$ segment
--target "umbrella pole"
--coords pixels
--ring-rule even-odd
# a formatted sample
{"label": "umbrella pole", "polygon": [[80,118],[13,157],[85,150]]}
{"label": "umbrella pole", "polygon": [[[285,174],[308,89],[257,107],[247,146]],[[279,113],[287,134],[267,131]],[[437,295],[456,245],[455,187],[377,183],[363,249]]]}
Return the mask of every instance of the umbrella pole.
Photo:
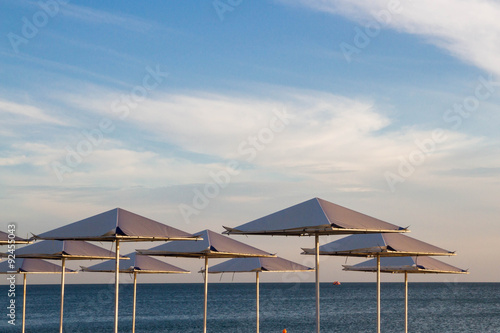
{"label": "umbrella pole", "polygon": [[65,259],[63,256],[62,260],[62,264],[61,283],[61,296],[60,315],[60,328],[59,332],[62,333],[63,331],[63,319],[64,303],[64,299],[65,279]]}
{"label": "umbrella pole", "polygon": [[208,256],[205,256],[205,261],[204,280],[204,325],[203,332],[206,333],[207,325],[207,307],[208,287]]}
{"label": "umbrella pole", "polygon": [[259,333],[259,297],[260,299],[259,290],[259,273],[257,270],[256,275],[256,332]]}
{"label": "umbrella pole", "polygon": [[22,323],[22,333],[26,332],[25,331],[25,323],[26,305],[26,276],[27,274],[25,272],[23,279],[23,313],[22,318],[23,316]]}
{"label": "umbrella pole", "polygon": [[409,332],[408,331],[408,272],[405,272],[405,333]]}
{"label": "umbrella pole", "polygon": [[118,314],[119,294],[119,239],[116,239],[116,246],[115,273],[115,303],[114,324],[114,333],[118,333]]}
{"label": "umbrella pole", "polygon": [[134,271],[134,277],[133,296],[133,322],[132,333],[135,333],[135,329],[136,313],[136,293],[137,277],[137,273],[138,272]]}
{"label": "umbrella pole", "polygon": [[319,333],[320,331],[320,294],[319,273],[319,235],[317,232],[315,235],[315,267],[316,289],[316,332]]}
{"label": "umbrella pole", "polygon": [[380,300],[380,255],[377,255],[377,333],[380,333],[380,327],[381,329],[380,320],[381,307]]}

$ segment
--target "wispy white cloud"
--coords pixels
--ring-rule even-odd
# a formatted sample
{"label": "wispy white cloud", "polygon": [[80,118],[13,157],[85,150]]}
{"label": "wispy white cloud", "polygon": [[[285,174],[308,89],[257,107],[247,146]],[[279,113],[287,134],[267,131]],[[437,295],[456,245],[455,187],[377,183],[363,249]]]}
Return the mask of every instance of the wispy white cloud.
{"label": "wispy white cloud", "polygon": [[64,74],[61,80],[68,81],[68,73],[91,77],[100,81],[108,82],[114,84],[118,86],[128,86],[128,84],[115,78],[91,71],[88,70],[81,67],[58,61],[55,61],[39,57],[29,55],[22,53],[16,53],[8,52],[0,50],[0,55],[10,57],[16,58],[23,61],[23,62],[37,65],[37,68],[51,69],[55,72],[63,73]]}
{"label": "wispy white cloud", "polygon": [[387,20],[383,20],[385,27],[420,36],[429,42],[447,51],[454,56],[481,69],[500,75],[500,65],[496,58],[500,51],[500,4],[494,1],[484,0],[477,0],[473,1],[459,0],[431,1],[433,0],[392,2],[383,0],[366,1],[353,0],[280,0],[284,3],[304,6],[316,10],[344,16],[363,24],[374,21],[377,13],[388,10],[389,3],[397,3],[398,11]]}
{"label": "wispy white cloud", "polygon": [[[178,177],[190,183],[209,181],[208,172],[224,169],[227,161],[233,159],[248,165],[237,180],[243,182],[255,179],[270,180],[276,177],[293,181],[307,180],[333,184],[348,191],[370,191],[387,190],[382,177],[384,171],[397,169],[400,157],[405,157],[418,148],[414,142],[432,137],[432,129],[417,126],[394,129],[389,129],[393,122],[373,101],[349,98],[321,92],[276,88],[269,89],[267,97],[259,96],[242,96],[195,92],[176,94],[156,94],[154,98],[143,101],[134,108],[130,108],[125,118],[120,118],[121,113],[113,113],[105,93],[98,98],[87,101],[83,98],[68,98],[65,102],[78,101],[78,108],[90,109],[107,117],[115,117],[116,122],[123,122],[138,135],[145,133],[155,141],[163,142],[180,150],[209,157],[203,162],[183,161],[182,169],[190,165],[191,180],[176,173],[179,161],[173,164],[176,168],[162,167]],[[432,156],[414,177],[441,170],[451,161],[456,162],[461,152],[485,144],[483,139],[449,130],[445,130],[446,141],[437,145]],[[252,145],[251,140],[268,127],[276,112],[288,114],[288,123],[282,131],[274,133],[268,142]],[[161,155],[144,159],[133,170],[145,170],[146,178],[155,174],[154,167],[160,167]],[[121,159],[102,156],[102,161],[108,160],[112,164]],[[129,177],[135,177],[132,171]]]}
{"label": "wispy white cloud", "polygon": [[115,13],[112,13],[105,11],[79,5],[71,4],[67,4],[61,7],[62,14],[72,19],[85,22],[87,24],[101,24],[114,25],[123,29],[144,32],[152,29],[155,25],[153,22],[136,17],[131,15]]}
{"label": "wispy white cloud", "polygon": [[8,114],[11,116],[16,116],[32,121],[50,123],[60,125],[64,125],[64,122],[57,118],[47,114],[45,111],[37,107],[31,105],[21,104],[0,99],[0,113]]}

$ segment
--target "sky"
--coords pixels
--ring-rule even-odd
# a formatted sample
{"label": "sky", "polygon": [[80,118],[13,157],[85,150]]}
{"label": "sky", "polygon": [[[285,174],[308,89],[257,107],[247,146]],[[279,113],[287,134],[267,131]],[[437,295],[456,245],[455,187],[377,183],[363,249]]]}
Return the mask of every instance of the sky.
{"label": "sky", "polygon": [[[31,236],[118,207],[192,233],[207,229],[223,232],[222,225],[234,227],[314,197],[318,197],[412,230],[409,236],[458,253],[442,261],[471,271],[465,276],[429,275],[410,278],[414,281],[445,282],[500,282],[498,259],[500,230],[500,136],[498,131],[500,98],[500,3],[493,1],[435,1],[267,0],[147,1],[14,1],[0,0],[0,225],[4,231],[13,222],[18,236]],[[232,238],[312,267],[312,258],[300,255],[300,247],[313,247],[313,237],[232,236]],[[341,271],[341,264],[364,261],[356,258],[321,258],[321,281],[375,281],[372,274]],[[173,258],[166,261],[194,272],[189,276],[141,276],[143,282],[203,282],[198,271],[203,264],[201,260]],[[261,281],[313,282],[314,273],[262,275]],[[68,283],[112,283],[113,275],[83,273],[66,278]],[[154,243],[124,244],[123,251],[150,248]],[[37,276],[37,283],[59,283],[56,276]],[[242,274],[234,282],[254,281],[253,275]],[[389,275],[383,281],[401,281],[402,277]],[[322,244],[342,236],[322,237]],[[77,269],[81,262],[69,262],[68,267]],[[233,276],[223,276],[220,281],[233,281]]]}

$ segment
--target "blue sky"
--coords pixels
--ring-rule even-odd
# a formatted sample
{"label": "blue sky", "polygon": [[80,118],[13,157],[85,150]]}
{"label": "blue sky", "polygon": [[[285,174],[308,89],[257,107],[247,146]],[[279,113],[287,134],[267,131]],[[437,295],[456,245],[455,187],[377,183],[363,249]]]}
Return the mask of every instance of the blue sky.
{"label": "blue sky", "polygon": [[[192,233],[208,228],[220,232],[222,225],[235,226],[311,198],[319,197],[413,230],[411,236],[457,252],[457,257],[443,259],[453,265],[471,269],[471,274],[463,277],[417,277],[423,281],[498,281],[500,269],[491,265],[499,248],[499,144],[500,66],[496,58],[500,51],[500,7],[496,2],[447,0],[437,4],[433,2],[295,0],[267,1],[151,1],[146,4],[130,1],[0,1],[0,120],[0,179],[1,225],[16,221],[19,235],[39,233],[119,206]],[[251,237],[240,240],[305,264],[311,260],[299,255],[299,246],[311,247],[312,238],[292,239]],[[325,280],[371,281],[367,274],[340,272],[344,259],[326,258],[321,277]],[[196,271],[202,263],[175,260],[171,263]],[[202,281],[198,274],[191,274],[192,282]],[[97,275],[94,282],[108,281]],[[53,281],[48,277],[39,277],[42,282]],[[313,276],[299,278],[312,282]]]}

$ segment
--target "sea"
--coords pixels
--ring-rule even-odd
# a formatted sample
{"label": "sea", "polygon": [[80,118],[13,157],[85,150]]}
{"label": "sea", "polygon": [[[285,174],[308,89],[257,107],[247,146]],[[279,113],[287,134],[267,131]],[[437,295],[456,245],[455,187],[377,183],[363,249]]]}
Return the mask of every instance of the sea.
{"label": "sea", "polygon": [[[409,283],[409,332],[500,332],[500,283]],[[136,332],[203,332],[203,284],[137,284]],[[260,283],[260,332],[282,332],[285,328],[288,333],[315,332],[315,283]],[[372,283],[344,283],[337,285],[321,283],[321,332],[376,332],[376,285]],[[207,332],[256,332],[256,296],[254,283],[209,283]],[[114,285],[66,285],[65,293],[64,332],[112,332],[114,320]],[[59,332],[60,285],[27,285],[26,332]],[[400,283],[382,283],[381,316],[381,332],[404,332],[404,285]],[[1,316],[0,332],[21,332],[22,306],[22,286],[18,285],[16,295],[15,326],[8,323],[9,303],[8,286],[2,285],[0,289],[0,309],[5,313]],[[119,332],[132,332],[133,285],[120,285]]]}

